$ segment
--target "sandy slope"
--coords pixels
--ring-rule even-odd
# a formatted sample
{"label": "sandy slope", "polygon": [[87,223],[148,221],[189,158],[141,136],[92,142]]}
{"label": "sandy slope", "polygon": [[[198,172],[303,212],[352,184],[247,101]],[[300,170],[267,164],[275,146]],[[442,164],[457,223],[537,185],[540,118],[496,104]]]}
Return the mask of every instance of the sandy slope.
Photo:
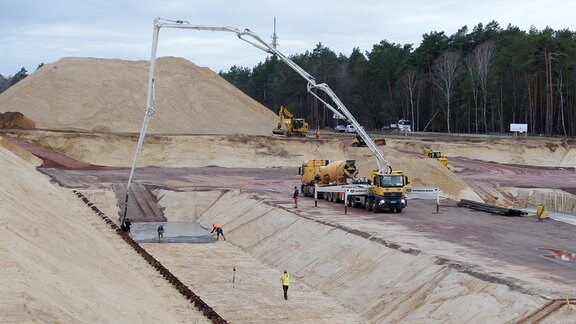
{"label": "sandy slope", "polygon": [[36,171],[34,166],[0,146],[1,176],[0,194],[0,322],[64,322],[73,323],[102,322],[133,323],[172,322],[176,323],[207,322],[205,318],[135,252],[127,245],[98,217],[68,190],[54,185],[47,178]]}
{"label": "sandy slope", "polygon": [[[280,206],[267,204],[266,200],[236,191],[222,193],[212,192],[210,197],[206,192],[188,193],[163,192],[160,204],[167,208],[168,218],[185,210],[195,210],[197,201],[205,201],[209,206],[187,214],[187,220],[195,220],[208,227],[214,222],[223,223],[228,241],[233,241],[234,247],[230,247],[227,242],[220,242],[215,246],[195,248],[193,252],[180,246],[164,247],[152,244],[145,247],[166,262],[203,296],[221,307],[218,311],[233,321],[267,323],[279,318],[288,323],[307,321],[322,322],[340,318],[342,323],[368,322],[373,323],[392,322],[501,323],[519,318],[528,309],[535,309],[543,302],[541,298],[514,291],[503,285],[480,280],[472,276],[438,264],[433,254],[427,253],[436,249],[434,242],[429,242],[424,238],[412,238],[412,242],[426,251],[417,255],[408,254],[360,237],[298,216]],[[295,279],[292,289],[295,301],[285,305],[278,290],[273,290],[278,274],[285,268],[289,269]],[[230,282],[232,267],[237,267],[239,280],[235,289]],[[385,229],[371,228],[375,236],[389,239]],[[330,299],[315,297],[311,287],[326,294]],[[350,308],[361,317],[354,321],[345,311]],[[313,209],[311,200],[303,200],[303,210]],[[187,265],[199,259],[207,261],[191,268]],[[262,269],[262,261],[277,270]],[[334,300],[345,308],[335,307]]]}
{"label": "sandy slope", "polygon": [[532,137],[528,138],[522,137],[504,137],[480,135],[465,135],[455,136],[434,141],[437,135],[424,133],[417,136],[421,138],[428,137],[426,141],[417,138],[387,139],[387,145],[398,150],[415,152],[422,155],[423,146],[428,146],[432,149],[441,151],[443,155],[450,157],[462,157],[470,159],[485,161],[491,161],[500,163],[552,167],[575,167],[573,162],[576,158],[576,151],[573,139],[542,137],[544,138]]}

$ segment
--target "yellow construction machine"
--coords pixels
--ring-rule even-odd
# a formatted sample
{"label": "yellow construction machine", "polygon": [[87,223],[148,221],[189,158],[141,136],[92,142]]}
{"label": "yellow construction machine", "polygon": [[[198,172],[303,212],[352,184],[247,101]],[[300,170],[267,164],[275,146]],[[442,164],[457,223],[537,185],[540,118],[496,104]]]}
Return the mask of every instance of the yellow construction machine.
{"label": "yellow construction machine", "polygon": [[367,210],[376,212],[383,211],[393,211],[400,214],[407,205],[407,190],[411,185],[411,181],[400,171],[392,171],[385,173],[375,170],[371,171],[370,179],[357,178],[358,171],[355,164],[355,160],[338,160],[331,163],[327,160],[306,160],[299,169],[299,175],[301,175],[301,191],[304,196],[312,196],[334,202],[340,202],[345,201],[349,206],[358,207],[363,207]]}
{"label": "yellow construction machine", "polygon": [[423,152],[425,157],[436,159],[438,161],[447,168],[448,168],[448,158],[444,156],[441,155],[443,154],[439,151],[435,151],[430,149],[431,148],[424,147]]}
{"label": "yellow construction machine", "polygon": [[283,106],[280,106],[278,117],[278,121],[277,128],[273,129],[273,134],[283,135],[291,137],[292,136],[305,137],[309,127],[308,123],[302,118],[294,118],[294,116],[288,109]]}

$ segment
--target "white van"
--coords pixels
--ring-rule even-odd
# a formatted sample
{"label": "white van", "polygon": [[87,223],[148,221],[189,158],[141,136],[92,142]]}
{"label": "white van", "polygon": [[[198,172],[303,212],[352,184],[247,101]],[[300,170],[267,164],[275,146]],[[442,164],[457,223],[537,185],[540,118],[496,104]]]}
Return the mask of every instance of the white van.
{"label": "white van", "polygon": [[355,125],[350,124],[346,126],[345,131],[347,133],[355,133],[356,131],[355,127],[353,126]]}

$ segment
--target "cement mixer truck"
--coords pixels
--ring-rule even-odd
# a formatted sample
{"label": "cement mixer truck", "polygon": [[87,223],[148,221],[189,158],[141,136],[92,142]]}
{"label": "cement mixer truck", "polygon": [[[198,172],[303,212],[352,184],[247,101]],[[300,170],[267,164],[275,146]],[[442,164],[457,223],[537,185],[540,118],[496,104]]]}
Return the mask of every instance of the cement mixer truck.
{"label": "cement mixer truck", "polygon": [[[324,186],[339,185],[344,185],[348,183],[348,179],[352,179],[358,174],[355,164],[355,160],[340,160],[330,163],[329,160],[323,160],[320,159],[316,160],[306,160],[299,169],[299,175],[301,175],[301,193],[306,196],[311,197],[315,196],[315,189],[316,185]],[[319,196],[332,201],[341,200],[341,196],[333,196],[331,192],[325,195],[319,192]]]}
{"label": "cement mixer truck", "polygon": [[358,171],[355,165],[355,160],[341,160],[330,162],[326,160],[306,160],[299,169],[299,175],[301,175],[301,191],[303,195],[317,198],[323,198],[328,201],[335,202],[346,202],[347,206],[363,207],[367,210],[376,212],[383,211],[393,211],[399,213],[407,206],[406,192],[411,184],[409,179],[400,171],[393,171],[387,174],[380,174],[376,169],[372,171],[369,180],[357,177]]}

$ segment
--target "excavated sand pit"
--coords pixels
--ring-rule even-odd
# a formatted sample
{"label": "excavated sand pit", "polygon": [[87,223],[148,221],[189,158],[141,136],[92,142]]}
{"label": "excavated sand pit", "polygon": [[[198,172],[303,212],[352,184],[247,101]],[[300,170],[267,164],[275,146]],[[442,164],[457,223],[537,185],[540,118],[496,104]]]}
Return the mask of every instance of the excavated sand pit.
{"label": "excavated sand pit", "polygon": [[[490,282],[489,275],[483,280],[440,261],[435,250],[412,252],[414,248],[430,249],[435,243],[411,242],[417,245],[388,247],[377,240],[369,240],[345,230],[328,226],[300,216],[313,206],[310,200],[302,200],[304,210],[294,215],[289,198],[284,204],[269,204],[267,199],[235,191],[218,192],[182,193],[160,191],[160,204],[166,207],[168,220],[172,211],[180,215],[183,201],[191,202],[187,210],[198,210],[199,214],[192,214],[185,218],[209,226],[214,222],[223,224],[228,241],[193,247],[181,245],[162,246],[158,244],[145,245],[146,249],[171,266],[173,270],[211,303],[220,314],[234,322],[268,322],[280,319],[289,322],[328,321],[340,318],[342,322],[418,322],[422,321],[463,322],[506,322],[515,320],[544,303],[543,299],[509,287],[503,282]],[[283,300],[277,283],[280,269],[288,269],[295,279],[291,288],[291,295],[295,301],[288,304]],[[311,288],[320,291],[334,301],[323,301],[310,292]],[[329,316],[348,309],[359,315],[356,319],[347,312],[337,317]],[[209,206],[198,209],[196,203],[200,201]],[[272,268],[267,271],[261,262]],[[200,265],[194,262],[199,259],[203,261]],[[230,281],[235,275],[237,282]],[[305,305],[314,305],[311,310]]]}
{"label": "excavated sand pit", "polygon": [[[403,214],[371,214],[354,208],[345,216],[341,207],[302,198],[299,210],[292,209],[291,187],[298,184],[297,168],[306,158],[355,159],[364,177],[376,163],[368,148],[351,148],[348,136],[323,136],[319,139],[288,139],[269,136],[277,120],[273,113],[238,91],[209,70],[178,58],[165,58],[158,61],[157,113],[153,116],[136,172],[136,181],[153,192],[169,223],[196,222],[206,228],[217,222],[223,225],[227,240],[204,244],[181,243],[140,245],[224,318],[235,323],[306,322],[363,323],[397,322],[490,323],[515,322],[546,305],[549,299],[575,296],[574,264],[543,256],[542,247],[573,253],[573,227],[550,220],[540,223],[532,216],[512,219],[472,212],[455,207],[452,200],[444,200],[439,214],[433,201],[415,199]],[[78,190],[114,221],[120,212],[115,185],[126,181],[144,111],[147,71],[147,62],[69,58],[47,65],[0,96],[0,112],[19,111],[39,130],[12,130],[5,134],[68,156],[55,161],[41,160],[12,142],[0,138],[1,200],[9,203],[0,205],[0,240],[6,249],[0,250],[1,272],[0,322],[208,322],[206,318],[105,223],[70,191]],[[513,189],[499,188],[497,175],[487,189],[472,173],[484,163],[458,162],[466,168],[447,170],[433,160],[421,158],[421,148],[427,143],[451,157],[465,157],[484,161],[570,168],[573,155],[572,142],[549,139],[500,139],[473,137],[459,140],[386,138],[387,145],[380,147],[394,168],[401,169],[414,180],[415,186],[440,187],[445,198],[481,200],[486,197],[509,204],[514,202]],[[294,274],[288,302],[283,299],[278,277],[284,268]],[[568,305],[546,318],[551,323],[570,322],[575,313]],[[474,190],[457,175],[469,176]],[[505,170],[527,178],[517,167]]]}

